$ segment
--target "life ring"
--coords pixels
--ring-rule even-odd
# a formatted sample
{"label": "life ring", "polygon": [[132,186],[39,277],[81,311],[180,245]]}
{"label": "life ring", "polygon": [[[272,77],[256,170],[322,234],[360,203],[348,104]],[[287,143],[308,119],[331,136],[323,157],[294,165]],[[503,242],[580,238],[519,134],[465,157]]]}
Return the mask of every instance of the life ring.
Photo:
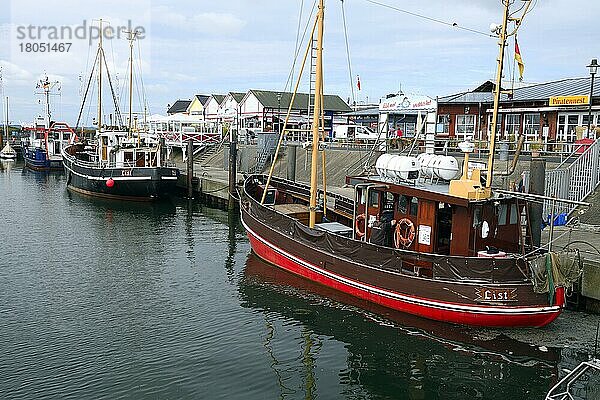
{"label": "life ring", "polygon": [[355,231],[358,238],[362,238],[365,234],[365,231],[361,231],[359,224],[361,220],[362,221],[364,222],[366,220],[366,216],[365,213],[363,213],[361,214],[356,216],[355,223]]}
{"label": "life ring", "polygon": [[397,222],[396,227],[394,233],[394,243],[396,248],[400,248],[400,245],[407,249],[411,245],[414,240],[415,236],[415,228],[413,222],[407,218],[402,218]]}

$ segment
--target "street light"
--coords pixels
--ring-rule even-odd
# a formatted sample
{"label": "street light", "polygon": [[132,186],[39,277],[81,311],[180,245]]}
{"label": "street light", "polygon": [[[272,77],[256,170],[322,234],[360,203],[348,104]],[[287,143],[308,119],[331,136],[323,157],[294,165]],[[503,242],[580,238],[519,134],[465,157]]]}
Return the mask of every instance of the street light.
{"label": "street light", "polygon": [[597,72],[599,64],[595,58],[591,60],[591,64],[586,67],[589,68],[591,79],[590,91],[589,102],[588,117],[587,130],[587,134],[591,139],[591,133],[592,103],[593,95],[594,81],[594,77]]}

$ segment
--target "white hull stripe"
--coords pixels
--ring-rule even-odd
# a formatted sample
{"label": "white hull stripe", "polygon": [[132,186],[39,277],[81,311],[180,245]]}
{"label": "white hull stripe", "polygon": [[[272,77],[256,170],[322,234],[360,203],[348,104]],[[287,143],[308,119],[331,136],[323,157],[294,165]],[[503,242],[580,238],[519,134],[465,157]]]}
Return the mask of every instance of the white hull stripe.
{"label": "white hull stripe", "polygon": [[153,178],[149,176],[140,177],[130,176],[112,176],[114,177],[109,176],[103,177],[91,176],[83,174],[76,172],[70,168],[65,165],[65,166],[70,172],[74,174],[85,178],[89,180],[94,180],[103,181],[111,178],[116,181],[143,181],[150,180]]}
{"label": "white hull stripe", "polygon": [[177,180],[177,176],[161,176],[161,179],[164,180]]}
{"label": "white hull stripe", "polygon": [[448,310],[458,312],[462,312],[486,314],[501,314],[510,315],[531,314],[552,313],[560,310],[560,306],[528,307],[499,307],[489,306],[483,307],[432,301],[413,297],[389,291],[349,279],[318,267],[294,256],[290,254],[259,236],[253,230],[248,227],[243,218],[240,219],[245,229],[254,237],[285,257],[317,273],[356,288],[381,295],[386,297],[427,307]]}

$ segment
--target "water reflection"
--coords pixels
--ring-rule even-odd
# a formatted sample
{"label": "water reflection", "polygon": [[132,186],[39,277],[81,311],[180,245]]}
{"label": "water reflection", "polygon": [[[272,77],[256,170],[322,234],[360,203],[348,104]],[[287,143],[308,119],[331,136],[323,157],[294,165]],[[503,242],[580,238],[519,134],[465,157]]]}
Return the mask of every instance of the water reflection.
{"label": "water reflection", "polygon": [[[391,311],[312,283],[265,263],[251,253],[247,259],[244,277],[239,286],[242,305],[263,313],[267,321],[274,313],[302,327],[297,350],[303,353],[302,364],[304,386],[302,390],[305,398],[315,398],[321,388],[312,375],[316,364],[324,362],[313,348],[314,338],[329,337],[344,343],[346,354],[346,366],[338,374],[339,384],[355,392],[364,390],[373,398],[408,398],[413,399],[468,398],[504,399],[509,398],[542,398],[556,379],[560,351],[554,349],[544,352],[534,347],[502,336],[489,340],[479,339],[454,326]],[[270,349],[279,381],[288,382],[292,379],[286,372],[290,365],[278,359],[277,353]],[[269,327],[273,323],[267,323],[265,347],[276,338],[277,331]],[[290,390],[281,386],[282,394]]]}

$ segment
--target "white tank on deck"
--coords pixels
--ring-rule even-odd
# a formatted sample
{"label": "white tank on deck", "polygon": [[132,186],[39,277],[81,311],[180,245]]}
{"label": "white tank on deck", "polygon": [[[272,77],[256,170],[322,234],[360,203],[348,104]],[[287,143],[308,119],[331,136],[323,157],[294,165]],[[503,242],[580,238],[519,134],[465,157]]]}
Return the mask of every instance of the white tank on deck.
{"label": "white tank on deck", "polygon": [[386,176],[385,174],[388,168],[388,163],[392,157],[395,157],[391,154],[389,154],[385,153],[378,157],[377,162],[376,160],[375,168],[378,175],[382,177]]}
{"label": "white tank on deck", "polygon": [[375,165],[376,170],[381,177],[398,180],[418,179],[420,170],[420,162],[414,157],[401,156],[397,155],[383,154],[378,159]]}
{"label": "white tank on deck", "polygon": [[441,155],[436,157],[436,158],[433,162],[433,170],[436,176],[441,179],[449,181],[458,177],[460,170],[459,164],[456,158],[451,156],[446,156]]}
{"label": "white tank on deck", "polygon": [[421,173],[426,178],[437,178],[445,180],[450,180],[454,179],[458,176],[460,169],[459,164],[455,157],[450,156],[421,153],[416,158],[420,160],[421,166]]}

